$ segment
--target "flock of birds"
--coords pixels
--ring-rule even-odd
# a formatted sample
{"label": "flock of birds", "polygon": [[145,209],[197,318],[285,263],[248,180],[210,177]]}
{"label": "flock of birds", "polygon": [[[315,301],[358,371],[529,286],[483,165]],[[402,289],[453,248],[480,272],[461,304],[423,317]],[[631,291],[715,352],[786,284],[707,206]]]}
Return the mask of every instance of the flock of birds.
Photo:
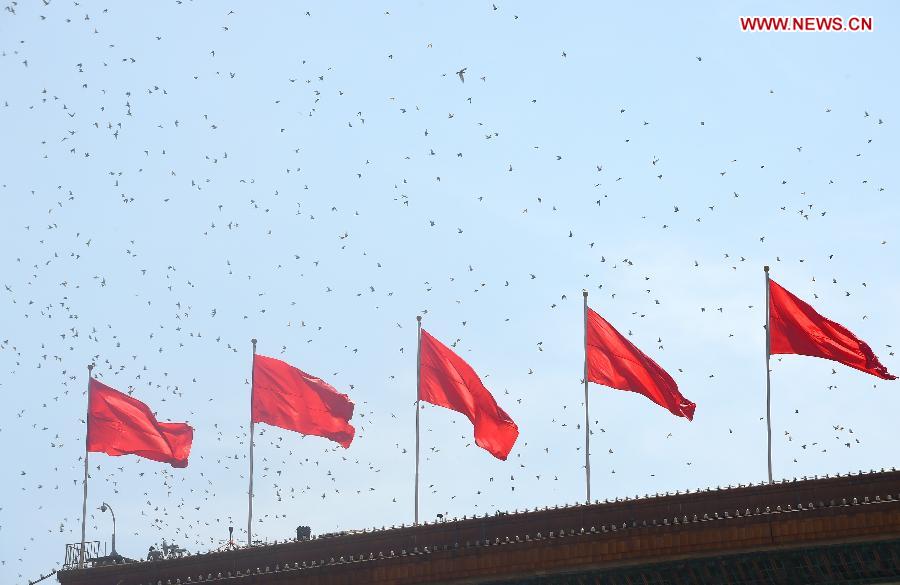
{"label": "flock of birds", "polygon": [[[779,102],[780,87],[759,87],[757,107],[813,120],[847,139],[797,138],[786,131],[764,149],[734,141],[696,148],[719,158],[696,160],[670,136],[673,127],[693,144],[716,143],[717,114],[675,123],[659,117],[652,102],[596,108],[571,98],[594,71],[562,37],[553,48],[518,40],[523,56],[503,54],[509,65],[553,78],[512,79],[495,59],[466,52],[466,62],[448,56],[463,41],[435,31],[434,40],[411,34],[393,8],[366,17],[383,19],[366,39],[384,50],[294,45],[281,27],[267,40],[269,23],[239,9],[216,12],[177,0],[172,8],[183,24],[106,8],[44,0],[42,7],[9,2],[0,21],[0,119],[5,134],[0,279],[0,395],[9,406],[0,417],[0,441],[12,446],[0,510],[0,581],[21,583],[62,563],[63,545],[80,539],[86,364],[96,362],[95,376],[149,404],[162,420],[187,421],[196,428],[191,463],[183,471],[135,458],[90,454],[88,540],[105,540],[111,525],[97,506],[106,500],[118,511],[119,551],[131,557],[168,537],[196,552],[220,547],[228,526],[242,528],[246,511],[250,337],[260,338],[259,349],[328,381],[355,400],[357,437],[349,450],[258,424],[256,442],[255,539],[286,538],[299,523],[321,532],[411,521],[416,314],[427,329],[469,361],[523,431],[507,463],[497,462],[475,446],[468,420],[422,405],[423,516],[442,517],[581,500],[584,488],[581,374],[581,288],[590,290],[590,304],[670,372],[698,408],[693,424],[671,416],[642,398],[591,387],[593,492],[605,497],[764,478],[764,400],[755,379],[762,367],[763,263],[773,264],[773,276],[829,316],[840,311],[893,372],[900,370],[891,336],[889,296],[894,234],[872,228],[897,217],[886,169],[869,177],[859,161],[879,157],[889,119],[863,102],[840,111],[792,88],[794,101]],[[850,393],[896,406],[875,381],[820,361],[802,364],[815,381],[808,394],[787,393],[801,378],[794,358],[774,358],[778,476],[843,471],[882,455],[877,439],[891,430],[838,410]],[[510,40],[542,19],[531,11],[490,4],[479,14]],[[717,85],[710,57],[671,54],[684,74]],[[336,16],[301,10],[296,24],[311,34],[342,28]],[[733,453],[760,448],[757,459],[728,461],[706,447],[712,441]],[[586,137],[580,126],[604,128],[603,136]]]}

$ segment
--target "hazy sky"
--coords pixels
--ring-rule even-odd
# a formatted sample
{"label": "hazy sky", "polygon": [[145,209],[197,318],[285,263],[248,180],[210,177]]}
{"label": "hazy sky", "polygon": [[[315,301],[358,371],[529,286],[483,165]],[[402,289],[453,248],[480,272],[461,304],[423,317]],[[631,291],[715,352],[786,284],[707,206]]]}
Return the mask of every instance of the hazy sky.
{"label": "hazy sky", "polygon": [[[591,386],[593,497],[601,499],[765,480],[764,263],[777,281],[867,341],[890,370],[898,374],[900,263],[896,56],[900,48],[896,3],[519,3],[224,3],[184,1],[122,5],[55,1],[9,3],[0,16],[0,390],[4,477],[0,507],[0,583],[24,583],[61,565],[66,544],[80,541],[87,364],[96,360],[99,379],[148,403],[162,420],[187,421],[196,428],[190,466],[179,470],[133,456],[90,455],[88,540],[109,541],[110,518],[96,509],[105,500],[117,511],[119,553],[138,558],[165,537],[195,552],[219,547],[233,524],[237,539],[246,539],[250,345],[325,379],[355,400],[357,436],[350,448],[259,424],[256,447],[255,534],[261,541],[291,537],[300,523],[317,533],[412,522],[416,314],[424,314],[424,327],[467,359],[521,429],[519,440],[505,463],[473,445],[471,424],[459,414],[426,405],[422,418],[422,517],[455,516],[575,502],[584,498],[582,288],[590,290],[590,305],[671,373],[697,410],[691,423],[632,393]],[[896,466],[900,386],[824,360],[789,355],[772,363],[775,476],[787,478]],[[871,33],[741,33],[739,15],[873,15]]]}

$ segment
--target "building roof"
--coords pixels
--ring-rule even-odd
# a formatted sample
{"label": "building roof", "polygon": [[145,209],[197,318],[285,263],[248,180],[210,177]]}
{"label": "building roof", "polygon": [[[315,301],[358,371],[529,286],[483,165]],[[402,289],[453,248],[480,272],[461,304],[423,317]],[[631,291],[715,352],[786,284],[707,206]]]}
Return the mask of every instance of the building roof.
{"label": "building roof", "polygon": [[359,583],[488,582],[533,575],[536,570],[554,574],[617,569],[691,559],[853,543],[895,542],[900,552],[900,472],[893,470],[835,476],[653,495],[586,504],[507,512],[420,525],[382,528],[300,541],[294,540],[162,560],[60,571],[58,578],[63,585],[152,585],[172,583]]}

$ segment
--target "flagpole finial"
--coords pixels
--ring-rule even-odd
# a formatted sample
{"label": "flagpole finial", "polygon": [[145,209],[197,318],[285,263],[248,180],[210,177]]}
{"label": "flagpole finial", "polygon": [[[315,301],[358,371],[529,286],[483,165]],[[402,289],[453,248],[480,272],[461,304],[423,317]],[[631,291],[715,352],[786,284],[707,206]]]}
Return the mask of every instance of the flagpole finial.
{"label": "flagpole finial", "polygon": [[95,365],[96,364],[92,363],[87,366],[87,367],[89,374],[91,373]]}
{"label": "flagpole finial", "polygon": [[583,294],[584,298],[587,298],[588,296],[588,291],[587,289],[583,289]]}
{"label": "flagpole finial", "polygon": [[416,316],[417,322],[421,323],[422,319],[422,316],[420,315],[418,315]]}
{"label": "flagpole finial", "polygon": [[764,272],[768,273],[769,271],[769,267],[770,266],[766,265],[764,267]]}
{"label": "flagpole finial", "polygon": [[257,344],[257,340],[256,338],[252,338],[251,341],[252,345],[253,345],[255,351],[255,349]]}

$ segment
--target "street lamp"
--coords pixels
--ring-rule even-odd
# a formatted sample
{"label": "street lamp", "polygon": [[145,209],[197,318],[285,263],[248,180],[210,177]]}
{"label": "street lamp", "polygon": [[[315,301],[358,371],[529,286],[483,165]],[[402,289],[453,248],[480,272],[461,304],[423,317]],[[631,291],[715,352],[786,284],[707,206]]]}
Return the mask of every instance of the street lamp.
{"label": "street lamp", "polygon": [[113,510],[111,506],[104,502],[103,502],[99,509],[102,512],[109,510],[112,516],[113,523],[112,542],[112,548],[110,556],[115,556],[117,555],[115,543],[116,539],[116,523],[115,516]]}

